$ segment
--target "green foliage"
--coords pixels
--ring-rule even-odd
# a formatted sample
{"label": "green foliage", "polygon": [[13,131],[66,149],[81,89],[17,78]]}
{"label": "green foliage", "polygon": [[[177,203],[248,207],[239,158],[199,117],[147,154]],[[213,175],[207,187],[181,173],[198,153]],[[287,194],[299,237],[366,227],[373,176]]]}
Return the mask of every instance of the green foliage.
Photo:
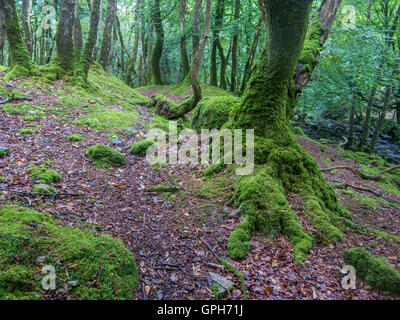
{"label": "green foliage", "polygon": [[1,149],[0,150],[0,158],[7,156],[9,153],[9,149],[3,149],[5,150]]}
{"label": "green foliage", "polygon": [[32,134],[36,131],[34,129],[30,128],[21,128],[17,130],[23,135],[27,135]]}
{"label": "green foliage", "polygon": [[149,140],[142,140],[133,144],[130,148],[130,153],[136,155],[140,157],[142,157],[146,156],[148,148],[149,149],[153,144],[154,146],[154,142]]}
{"label": "green foliage", "polygon": [[375,256],[363,248],[353,248],[343,252],[343,256],[346,264],[354,266],[356,272],[356,276],[364,281],[376,290],[385,291],[395,294],[400,294],[400,274],[390,266],[388,264],[382,257]]}
{"label": "green foliage", "polygon": [[37,181],[41,183],[46,184],[56,183],[61,181],[61,175],[55,171],[50,169],[48,169],[43,165],[39,167],[37,166],[32,167],[29,172],[32,177],[37,179]]}
{"label": "green foliage", "polygon": [[[84,232],[74,227],[65,227],[61,228],[46,214],[22,207],[2,207],[0,213],[0,300],[40,299],[42,275],[41,274],[41,267],[37,261],[38,257],[43,257],[44,263],[55,267],[57,279],[56,284],[56,290],[64,288],[69,281],[78,281],[75,287],[69,286],[68,290],[71,295],[83,299],[131,299],[138,280],[138,273],[133,255],[123,243],[108,236],[96,235]],[[89,285],[95,281],[97,285]],[[68,277],[65,271],[68,270]]]}
{"label": "green foliage", "polygon": [[83,141],[84,139],[84,137],[78,134],[72,134],[74,135],[70,135],[68,138],[68,140],[72,142],[76,142]]}
{"label": "green foliage", "polygon": [[158,186],[153,186],[146,188],[146,192],[163,193],[175,193],[179,191],[179,188],[175,186],[171,185],[156,185]]}
{"label": "green foliage", "polygon": [[89,148],[87,153],[87,157],[92,161],[95,166],[106,169],[110,167],[120,167],[125,165],[126,161],[124,157],[120,152],[105,145],[98,144]]}
{"label": "green foliage", "polygon": [[218,130],[222,128],[225,123],[229,120],[230,113],[235,105],[239,103],[240,100],[238,98],[227,96],[218,96],[216,97],[207,97],[201,100],[193,111],[192,116],[192,128],[199,132],[203,129],[210,129],[208,130],[216,129]]}

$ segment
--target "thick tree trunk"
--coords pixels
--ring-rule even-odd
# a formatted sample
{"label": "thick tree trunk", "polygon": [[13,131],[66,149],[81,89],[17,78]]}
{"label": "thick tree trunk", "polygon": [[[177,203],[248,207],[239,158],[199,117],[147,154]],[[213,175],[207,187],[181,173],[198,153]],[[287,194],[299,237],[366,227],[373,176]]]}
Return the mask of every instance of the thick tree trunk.
{"label": "thick tree trunk", "polygon": [[104,27],[102,43],[100,57],[99,62],[103,69],[107,71],[112,44],[112,34],[113,26],[115,19],[116,9],[116,0],[108,0],[108,3],[106,21]]}
{"label": "thick tree trunk", "polygon": [[97,41],[97,37],[98,29],[100,18],[100,8],[102,1],[100,0],[91,0],[90,11],[90,26],[88,38],[85,45],[84,51],[82,57],[82,61],[84,70],[84,74],[85,80],[87,79],[90,66],[93,61],[93,54]]}
{"label": "thick tree trunk", "polygon": [[3,16],[4,20],[5,30],[7,37],[9,47],[10,57],[10,65],[11,69],[6,78],[10,78],[24,76],[29,76],[34,72],[35,66],[31,60],[31,57],[22,37],[21,29],[18,20],[18,16],[14,0],[0,0],[0,6],[4,14]]}
{"label": "thick tree trunk", "polygon": [[126,83],[127,85],[131,85],[132,79],[132,73],[136,73],[135,68],[137,60],[137,55],[139,46],[140,32],[141,34],[140,27],[140,16],[141,4],[141,0],[137,0],[135,12],[135,23],[134,21],[135,27],[135,36],[130,60],[128,64],[126,75]]}
{"label": "thick tree trunk", "polygon": [[235,6],[234,19],[235,20],[234,33],[232,41],[232,52],[231,83],[230,90],[231,92],[235,92],[237,88],[237,82],[236,84],[237,74],[237,69],[238,61],[237,56],[238,46],[239,32],[238,28],[240,13],[240,4],[241,6],[240,0],[236,0],[235,2]]}
{"label": "thick tree trunk", "polygon": [[180,47],[182,66],[183,72],[182,70],[183,79],[186,77],[190,70],[190,68],[188,56],[186,46],[186,41],[185,24],[186,4],[186,0],[181,0],[180,5]]}
{"label": "thick tree trunk", "polygon": [[164,31],[162,23],[161,13],[160,6],[160,0],[153,0],[152,16],[156,38],[155,44],[151,54],[151,72],[152,76],[151,83],[155,85],[159,85],[162,84],[162,79],[160,66],[160,62],[162,55],[164,43]]}
{"label": "thick tree trunk", "polygon": [[[6,29],[5,22],[4,11],[2,10],[0,10],[0,51],[3,52],[3,50],[6,38]],[[3,64],[3,61],[2,62]]]}
{"label": "thick tree trunk", "polygon": [[33,48],[32,27],[31,25],[30,16],[32,8],[32,0],[23,0],[22,5],[22,26],[25,44],[32,58]]}
{"label": "thick tree trunk", "polygon": [[76,0],[60,0],[60,15],[59,22],[57,30],[57,35],[56,42],[57,46],[56,53],[56,63],[62,68],[65,73],[71,72],[73,68],[74,52],[73,32],[75,21],[75,12]]}

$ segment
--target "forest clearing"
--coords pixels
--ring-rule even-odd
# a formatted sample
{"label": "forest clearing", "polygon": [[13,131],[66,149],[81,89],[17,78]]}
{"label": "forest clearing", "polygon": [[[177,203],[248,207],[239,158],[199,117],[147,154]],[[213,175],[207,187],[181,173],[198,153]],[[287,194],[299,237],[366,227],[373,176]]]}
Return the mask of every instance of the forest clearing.
{"label": "forest clearing", "polygon": [[0,300],[399,300],[400,285],[400,4],[393,0],[301,0],[107,0],[0,0]]}

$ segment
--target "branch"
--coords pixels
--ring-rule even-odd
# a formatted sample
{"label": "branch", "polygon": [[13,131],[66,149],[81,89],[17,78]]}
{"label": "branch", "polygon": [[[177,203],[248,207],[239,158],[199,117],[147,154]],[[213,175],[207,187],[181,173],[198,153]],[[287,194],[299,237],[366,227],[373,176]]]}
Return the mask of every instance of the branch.
{"label": "branch", "polygon": [[41,196],[55,197],[60,196],[78,197],[82,197],[85,195],[81,194],[77,194],[59,193],[36,193],[20,191],[16,190],[12,190],[3,188],[0,188],[0,191],[4,191],[13,193],[25,195],[34,197]]}

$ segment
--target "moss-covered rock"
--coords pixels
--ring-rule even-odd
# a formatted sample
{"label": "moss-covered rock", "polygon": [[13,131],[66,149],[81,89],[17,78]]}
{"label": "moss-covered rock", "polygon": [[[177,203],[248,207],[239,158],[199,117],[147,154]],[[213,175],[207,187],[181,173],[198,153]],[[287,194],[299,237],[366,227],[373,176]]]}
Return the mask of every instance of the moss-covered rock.
{"label": "moss-covered rock", "polygon": [[149,149],[153,144],[154,146],[154,142],[149,140],[142,140],[133,144],[130,148],[130,153],[140,157],[142,157],[146,156],[148,148]]}
{"label": "moss-covered rock", "polygon": [[53,170],[49,169],[48,169],[43,165],[39,167],[35,166],[30,169],[30,174],[33,178],[37,178],[37,181],[41,183],[46,184],[57,183],[61,181],[61,175],[57,172]]}
{"label": "moss-covered rock", "polygon": [[19,133],[23,134],[21,135],[27,135],[32,134],[36,131],[34,129],[30,128],[22,128],[18,129]]}
{"label": "moss-covered rock", "polygon": [[205,98],[200,101],[197,106],[193,111],[192,116],[192,128],[199,132],[203,129],[210,129],[208,130],[216,129],[218,130],[222,128],[225,123],[229,120],[230,114],[235,105],[239,103],[240,99],[235,97],[229,96],[222,96],[220,97],[213,97]]}
{"label": "moss-covered rock", "polygon": [[[42,292],[41,283],[44,276],[41,272],[43,264],[54,266],[56,273],[56,287],[55,291],[68,286],[69,294],[82,299],[131,299],[138,280],[138,273],[134,257],[123,242],[109,237],[85,232],[73,227],[66,227],[60,228],[55,221],[50,218],[48,214],[42,213],[23,207],[2,207],[0,211],[0,300],[33,299],[40,299]],[[76,282],[75,286],[67,285],[71,281]]]}
{"label": "moss-covered rock", "polygon": [[87,153],[87,157],[93,162],[95,166],[102,168],[116,167],[120,167],[126,165],[126,161],[123,155],[119,151],[109,147],[105,145],[98,144],[89,148]]}
{"label": "moss-covered rock", "polygon": [[173,185],[167,184],[169,185],[162,185],[152,186],[145,189],[146,192],[161,193],[175,193],[179,191],[180,190],[179,187]]}
{"label": "moss-covered rock", "polygon": [[33,192],[35,193],[50,194],[54,194],[56,192],[55,188],[46,184],[40,183],[42,184],[37,184],[33,186]]}
{"label": "moss-covered rock", "polygon": [[9,148],[4,147],[0,147],[0,158],[4,157],[8,155],[10,151]]}
{"label": "moss-covered rock", "polygon": [[74,135],[70,135],[68,138],[68,140],[72,142],[76,142],[83,141],[84,139],[84,137],[78,134],[72,134]]}
{"label": "moss-covered rock", "polygon": [[386,291],[395,294],[400,294],[400,274],[387,263],[384,258],[374,255],[362,248],[353,248],[343,252],[343,256],[346,264],[351,265],[355,268],[357,277],[364,281],[376,290]]}

